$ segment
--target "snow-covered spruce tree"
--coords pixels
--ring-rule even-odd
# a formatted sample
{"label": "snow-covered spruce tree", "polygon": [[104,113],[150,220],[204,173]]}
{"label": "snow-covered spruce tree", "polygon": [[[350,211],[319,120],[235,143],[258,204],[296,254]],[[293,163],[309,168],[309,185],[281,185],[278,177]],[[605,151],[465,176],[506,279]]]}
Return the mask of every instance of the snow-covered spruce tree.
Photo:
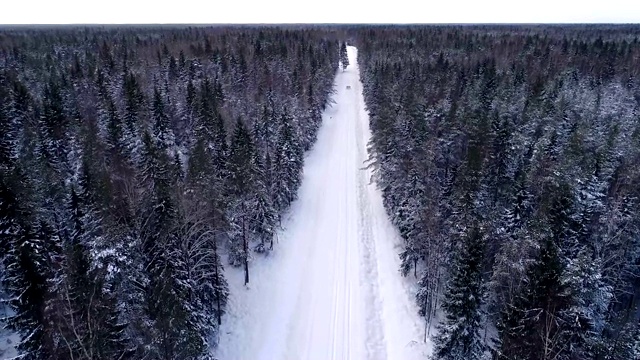
{"label": "snow-covered spruce tree", "polygon": [[548,190],[554,196],[551,200],[548,224],[550,231],[542,234],[539,253],[527,271],[525,282],[520,294],[504,308],[501,319],[498,324],[499,340],[498,356],[502,359],[528,359],[532,356],[541,359],[568,359],[576,344],[577,339],[572,339],[572,335],[578,335],[568,330],[574,320],[563,316],[571,304],[567,283],[563,279],[566,267],[562,260],[562,245],[567,244],[574,235],[571,229],[571,199],[566,186]]}
{"label": "snow-covered spruce tree", "polygon": [[58,238],[44,221],[39,220],[37,208],[39,191],[23,168],[23,164],[40,165],[34,153],[21,152],[21,147],[26,143],[33,145],[38,144],[35,134],[26,135],[26,128],[36,125],[28,121],[33,104],[27,89],[18,81],[14,81],[12,90],[4,94],[7,100],[2,109],[7,132],[3,134],[3,158],[0,164],[0,247],[1,253],[0,277],[4,290],[8,297],[1,301],[12,309],[12,314],[2,320],[3,326],[19,334],[21,339],[17,346],[18,353],[25,359],[55,359],[54,343],[48,315],[45,309],[46,301],[51,292],[49,281],[53,274],[52,268],[60,253]]}
{"label": "snow-covered spruce tree", "polygon": [[229,157],[229,187],[236,200],[231,207],[229,218],[231,225],[231,244],[229,258],[230,263],[235,266],[243,266],[245,274],[245,284],[249,283],[249,265],[250,256],[249,247],[251,226],[253,209],[249,206],[256,195],[256,175],[258,171],[253,141],[245,124],[238,118],[233,135]]}
{"label": "snow-covered spruce tree", "polygon": [[99,218],[93,209],[84,183],[80,188],[80,194],[72,187],[68,202],[66,227],[63,232],[65,238],[63,244],[64,254],[62,268],[50,282],[54,296],[49,301],[47,307],[53,314],[57,326],[54,337],[57,344],[58,356],[68,356],[75,359],[94,359],[109,358],[126,359],[131,357],[132,349],[128,341],[124,336],[126,324],[122,323],[115,296],[100,269],[94,267],[90,254],[90,250],[96,239],[103,236]]}
{"label": "snow-covered spruce tree", "polygon": [[187,166],[187,179],[189,191],[199,191],[206,194],[205,198],[208,203],[210,214],[217,230],[222,230],[227,224],[227,211],[229,190],[226,186],[226,182],[229,175],[227,169],[228,148],[226,139],[227,135],[223,120],[218,111],[218,107],[221,100],[215,90],[209,79],[205,77],[200,86],[199,96],[193,95],[195,117],[191,152]]}
{"label": "snow-covered spruce tree", "polygon": [[[219,325],[227,302],[228,294],[228,286],[224,275],[222,261],[220,255],[219,244],[223,228],[222,219],[226,219],[226,215],[216,206],[219,193],[215,190],[218,186],[213,186],[218,180],[214,178],[210,158],[206,156],[206,151],[203,145],[204,141],[200,139],[195,144],[188,162],[184,195],[178,197],[181,199],[179,236],[185,238],[182,248],[182,255],[185,259],[185,264],[192,264],[199,280],[197,286],[202,292],[195,291],[193,295],[200,299],[200,303],[204,308],[202,317],[206,322],[207,326],[212,327],[211,318]],[[205,200],[201,199],[202,194],[205,194]]]}
{"label": "snow-covered spruce tree", "polygon": [[533,356],[542,359],[549,359],[556,358],[565,345],[561,340],[561,328],[562,320],[558,317],[559,313],[566,304],[566,298],[563,294],[564,288],[560,279],[562,269],[556,244],[550,236],[544,242],[536,260],[527,273],[526,285],[522,293],[516,298],[512,304],[508,304],[498,325],[499,335],[499,349],[498,353],[500,359],[529,359]]}
{"label": "snow-covered spruce tree", "polygon": [[153,135],[157,145],[158,150],[166,152],[174,146],[175,142],[173,134],[170,128],[169,118],[165,109],[165,104],[161,93],[157,87],[154,90],[152,109],[152,120],[154,125],[153,128],[154,130]]}
{"label": "snow-covered spruce tree", "polygon": [[63,100],[59,84],[52,80],[45,89],[43,96],[43,113],[40,119],[40,127],[41,151],[48,165],[58,171],[65,171],[65,161],[69,150],[67,140],[69,120],[64,107]]}
{"label": "snow-covered spruce tree", "polygon": [[347,48],[346,42],[342,42],[340,48],[340,61],[342,65],[343,71],[349,66],[349,62]]}
{"label": "snow-covered spruce tree", "polygon": [[570,357],[593,358],[595,349],[601,340],[609,307],[613,297],[613,288],[603,276],[604,270],[600,238],[597,234],[598,230],[591,228],[601,222],[599,218],[604,210],[603,202],[604,194],[597,178],[593,176],[581,186],[578,184],[578,191],[574,196],[575,200],[572,217],[575,223],[575,244],[571,244],[564,251],[564,259],[565,270],[562,277],[562,282],[566,285],[569,298],[569,307],[560,314],[566,323],[563,335],[570,352]]}
{"label": "snow-covered spruce tree", "polygon": [[532,225],[527,221],[528,215],[531,211],[531,197],[526,186],[526,175],[521,171],[516,171],[515,187],[510,201],[512,208],[505,209],[503,214],[499,214],[499,218],[495,220],[497,231],[495,231],[496,238],[500,241],[500,249],[497,253],[494,261],[492,277],[489,283],[490,299],[489,303],[490,311],[502,312],[504,306],[509,306],[520,292],[526,275],[527,268],[532,260],[528,254],[535,248],[533,235],[529,233]]}
{"label": "snow-covered spruce tree", "polygon": [[228,286],[223,274],[224,269],[218,251],[217,239],[220,231],[213,228],[210,216],[206,206],[191,207],[193,194],[185,192],[183,196],[178,196],[177,239],[177,247],[173,249],[173,257],[179,259],[177,269],[179,278],[185,282],[186,298],[197,325],[200,335],[205,343],[209,343],[209,339],[215,335],[226,305],[228,294]]}
{"label": "snow-covered spruce tree", "polygon": [[[622,280],[628,276],[634,276],[633,266],[628,259],[638,259],[638,239],[635,235],[638,230],[637,216],[631,221],[632,212],[629,210],[634,207],[635,200],[623,198],[620,203],[613,205],[614,209],[607,218],[608,227],[607,232],[597,244],[604,247],[601,253],[611,260],[603,263],[603,279],[607,284],[611,284],[613,297],[607,313],[606,322],[594,349],[595,359],[601,360],[603,359],[634,358],[634,347],[638,350],[638,334],[640,334],[640,327],[628,320],[633,308],[619,309],[620,299],[626,299],[631,288],[626,281]],[[624,229],[619,227],[624,225]]]}
{"label": "snow-covered spruce tree", "polygon": [[24,207],[27,202],[24,196],[20,197],[9,188],[10,173],[3,171],[0,183],[0,241],[8,251],[2,256],[4,272],[2,278],[3,286],[6,292],[10,297],[6,301],[15,314],[6,319],[6,326],[20,335],[22,339],[17,347],[19,352],[23,358],[28,360],[47,359],[53,359],[52,344],[45,312],[45,301],[49,292],[47,279],[50,275],[49,264],[46,257],[51,254],[46,253],[46,239],[38,235],[38,229],[31,224],[33,215]]}
{"label": "snow-covered spruce tree", "polygon": [[124,109],[125,116],[124,117],[127,130],[134,135],[138,130],[140,123],[140,119],[143,109],[143,105],[145,101],[145,96],[135,75],[130,72],[124,72],[124,79],[122,87],[123,96],[123,100],[125,104]]}
{"label": "snow-covered spruce tree", "polygon": [[4,168],[8,166],[11,158],[15,156],[12,152],[14,148],[13,143],[15,140],[17,130],[16,121],[10,117],[10,110],[11,98],[6,76],[4,72],[0,72],[0,167]]}
{"label": "snow-covered spruce tree", "polygon": [[251,229],[260,242],[255,247],[256,252],[262,253],[273,249],[273,238],[275,234],[277,223],[277,212],[272,202],[272,195],[270,189],[270,178],[265,176],[265,170],[267,166],[271,166],[269,156],[266,163],[261,160],[261,156],[256,148],[253,156],[256,169],[253,175],[254,179],[255,194],[251,206],[253,210],[253,214],[251,222]]}
{"label": "snow-covered spruce tree", "polygon": [[111,163],[118,163],[126,160],[127,152],[127,148],[125,142],[125,132],[124,125],[113,100],[108,94],[105,104],[106,126],[107,131],[106,138],[107,150],[111,158],[112,158]]}
{"label": "snow-covered spruce tree", "polygon": [[297,193],[301,180],[303,160],[303,151],[298,139],[296,128],[294,126],[294,120],[285,109],[280,118],[280,129],[275,146],[275,152],[273,165],[274,169],[281,169],[281,173],[276,175],[274,187],[275,197],[275,204],[278,211],[282,211],[290,205],[297,197]]}
{"label": "snow-covered spruce tree", "polygon": [[199,113],[196,122],[196,134],[202,133],[204,138],[212,152],[213,160],[213,169],[215,176],[221,179],[226,179],[227,175],[226,166],[228,152],[227,137],[227,132],[224,125],[224,121],[219,112],[220,98],[222,96],[216,89],[218,83],[212,83],[207,77],[201,82]]}
{"label": "snow-covered spruce tree", "polygon": [[43,112],[37,120],[36,133],[34,144],[35,157],[32,170],[37,172],[37,177],[33,177],[33,185],[37,194],[35,200],[39,202],[41,215],[45,217],[45,221],[51,224],[55,223],[55,214],[63,212],[65,195],[64,183],[72,173],[70,158],[71,142],[69,120],[65,110],[59,84],[52,80],[44,90],[42,104]]}
{"label": "snow-covered spruce tree", "polygon": [[446,286],[441,307],[446,317],[438,327],[438,333],[435,338],[434,354],[433,358],[439,360],[469,360],[480,359],[483,355],[485,347],[480,332],[483,322],[483,312],[482,307],[485,295],[482,275],[485,247],[485,240],[478,223],[474,223],[468,230],[462,239],[461,250],[455,257],[452,267],[451,278]]}
{"label": "snow-covered spruce tree", "polygon": [[149,194],[150,208],[147,214],[149,221],[146,228],[143,246],[149,277],[149,283],[146,288],[145,310],[152,324],[149,333],[150,348],[149,353],[162,359],[198,357],[205,349],[206,344],[198,330],[197,312],[189,296],[189,282],[183,269],[188,266],[183,262],[184,258],[179,256],[181,243],[177,233],[177,210],[174,198],[171,195],[171,188],[176,185],[171,181],[170,162],[169,155],[158,147],[158,139],[152,139],[146,132],[145,137],[145,172],[149,173],[151,186]]}

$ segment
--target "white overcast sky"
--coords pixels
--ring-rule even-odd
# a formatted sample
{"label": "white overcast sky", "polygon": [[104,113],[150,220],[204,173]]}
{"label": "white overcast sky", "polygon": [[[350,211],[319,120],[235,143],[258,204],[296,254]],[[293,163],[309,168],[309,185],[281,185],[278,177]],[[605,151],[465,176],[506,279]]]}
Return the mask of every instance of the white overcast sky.
{"label": "white overcast sky", "polygon": [[220,24],[237,23],[603,23],[640,23],[640,0],[494,0],[315,0],[311,1],[293,0],[174,0],[170,1],[104,0],[99,1],[55,0],[2,0],[0,7],[0,24],[89,24],[212,23]]}

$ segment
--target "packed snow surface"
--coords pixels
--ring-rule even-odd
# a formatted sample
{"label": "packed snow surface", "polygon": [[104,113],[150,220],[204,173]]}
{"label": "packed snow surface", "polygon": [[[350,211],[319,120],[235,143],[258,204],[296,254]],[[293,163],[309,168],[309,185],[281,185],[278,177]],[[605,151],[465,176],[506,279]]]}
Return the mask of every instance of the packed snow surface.
{"label": "packed snow surface", "polygon": [[275,249],[268,258],[255,260],[251,265],[251,283],[244,287],[242,269],[226,269],[231,291],[230,303],[221,330],[219,348],[213,352],[219,360],[314,359],[397,359],[425,359],[429,345],[424,342],[424,324],[418,316],[411,284],[399,274],[398,248],[400,240],[384,209],[380,192],[371,181],[371,170],[366,168],[368,158],[367,145],[370,137],[369,120],[365,107],[357,62],[357,48],[348,47],[349,65],[345,71],[339,69],[335,82],[337,92],[333,97],[335,103],[326,109],[316,144],[306,156],[303,181],[297,200],[284,220]]}

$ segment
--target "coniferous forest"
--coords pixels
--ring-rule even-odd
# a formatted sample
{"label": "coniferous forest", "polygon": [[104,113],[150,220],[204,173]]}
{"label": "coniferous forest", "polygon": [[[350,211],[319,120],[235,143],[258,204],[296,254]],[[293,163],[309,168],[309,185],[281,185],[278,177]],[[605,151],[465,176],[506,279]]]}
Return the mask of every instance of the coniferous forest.
{"label": "coniferous forest", "polygon": [[640,297],[640,28],[620,26],[537,26],[362,28],[357,37],[366,100],[373,133],[372,143],[378,184],[382,189],[386,209],[404,240],[401,271],[419,283],[416,299],[427,326],[435,325],[434,359],[471,360],[486,357],[503,360],[640,359],[639,301]]}
{"label": "coniferous forest", "polygon": [[229,301],[228,267],[242,270],[245,284],[252,283],[252,265],[278,247],[277,234],[301,184],[305,151],[312,149],[333,89],[334,77],[349,65],[346,44],[358,47],[358,62],[372,134],[369,148],[375,183],[382,190],[384,205],[403,242],[400,273],[416,284],[415,301],[433,347],[433,360],[640,360],[640,26],[571,26],[131,27],[0,28],[0,307],[9,309],[0,324],[21,337],[17,350],[24,360],[90,359],[210,360]]}
{"label": "coniferous forest", "polygon": [[229,296],[223,269],[226,265],[245,268],[245,282],[250,282],[250,259],[272,250],[282,214],[294,199],[301,179],[303,153],[313,144],[338,66],[339,42],[316,30],[223,28],[96,28],[19,29],[0,31],[0,244],[3,297],[12,311],[5,325],[22,336],[19,350],[24,359],[204,359],[214,341]]}

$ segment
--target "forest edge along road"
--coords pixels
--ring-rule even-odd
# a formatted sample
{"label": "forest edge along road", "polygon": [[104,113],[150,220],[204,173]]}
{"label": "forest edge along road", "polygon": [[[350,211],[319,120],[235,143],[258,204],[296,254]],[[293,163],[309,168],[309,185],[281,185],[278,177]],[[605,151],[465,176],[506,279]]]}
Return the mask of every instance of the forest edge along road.
{"label": "forest edge along road", "polygon": [[370,180],[372,170],[364,167],[369,155],[366,147],[370,139],[369,118],[365,108],[355,47],[348,47],[349,67],[336,73],[334,103],[326,109],[316,143],[305,159],[304,176],[298,199],[293,204],[283,224],[284,229],[279,235],[280,245],[269,258],[254,262],[254,279],[248,288],[243,287],[242,272],[232,267],[226,270],[231,288],[229,310],[221,329],[220,347],[214,351],[221,360],[257,359],[371,359],[417,360],[427,356],[430,345],[423,340],[423,323],[418,315],[410,282],[399,274],[400,259],[397,254],[400,239],[383,206],[381,193]]}

